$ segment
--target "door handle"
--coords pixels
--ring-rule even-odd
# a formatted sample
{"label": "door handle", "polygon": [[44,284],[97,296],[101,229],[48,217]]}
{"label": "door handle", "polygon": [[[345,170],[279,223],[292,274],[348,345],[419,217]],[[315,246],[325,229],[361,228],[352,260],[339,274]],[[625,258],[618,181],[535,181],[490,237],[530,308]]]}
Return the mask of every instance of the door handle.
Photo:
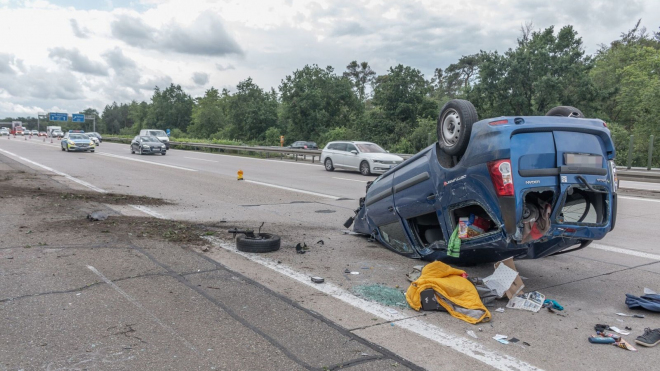
{"label": "door handle", "polygon": [[427,200],[432,201],[430,200],[435,200],[436,198],[436,194],[429,194],[431,195],[427,196]]}
{"label": "door handle", "polygon": [[394,211],[394,207],[393,206],[389,206],[387,210],[390,212],[393,212]]}

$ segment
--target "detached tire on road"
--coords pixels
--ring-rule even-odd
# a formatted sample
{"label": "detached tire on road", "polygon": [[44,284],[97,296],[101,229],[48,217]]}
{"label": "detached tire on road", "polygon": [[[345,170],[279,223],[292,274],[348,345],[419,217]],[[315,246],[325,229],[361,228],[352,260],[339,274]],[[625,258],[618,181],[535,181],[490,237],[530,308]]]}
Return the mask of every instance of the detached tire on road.
{"label": "detached tire on road", "polygon": [[453,156],[462,156],[467,148],[471,133],[472,125],[479,120],[475,107],[468,100],[453,99],[446,103],[442,108],[439,115],[437,125],[437,135],[440,148],[447,154]]}
{"label": "detached tire on road", "polygon": [[546,116],[555,116],[566,117],[581,118],[585,118],[584,114],[578,109],[574,107],[570,106],[558,106],[549,110],[546,114]]}
{"label": "detached tire on road", "polygon": [[279,250],[281,243],[280,236],[266,233],[259,233],[256,238],[249,238],[243,234],[236,237],[236,246],[239,251],[253,253],[262,253],[271,252]]}

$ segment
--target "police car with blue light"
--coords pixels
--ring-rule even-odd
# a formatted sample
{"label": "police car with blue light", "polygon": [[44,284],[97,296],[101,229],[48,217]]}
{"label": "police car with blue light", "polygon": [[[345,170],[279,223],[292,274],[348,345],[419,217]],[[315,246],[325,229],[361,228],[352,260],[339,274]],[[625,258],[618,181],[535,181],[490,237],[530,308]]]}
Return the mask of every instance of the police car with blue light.
{"label": "police car with blue light", "polygon": [[61,150],[69,152],[74,151],[95,152],[95,143],[81,130],[69,130],[64,136],[61,142]]}

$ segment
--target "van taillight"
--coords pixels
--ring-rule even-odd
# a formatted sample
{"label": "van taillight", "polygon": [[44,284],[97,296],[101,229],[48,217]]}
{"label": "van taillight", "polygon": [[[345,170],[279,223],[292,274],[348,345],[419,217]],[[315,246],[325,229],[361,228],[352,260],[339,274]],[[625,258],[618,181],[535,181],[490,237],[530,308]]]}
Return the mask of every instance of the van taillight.
{"label": "van taillight", "polygon": [[488,169],[496,192],[498,196],[514,196],[514,187],[511,167],[511,163],[509,159],[488,162]]}

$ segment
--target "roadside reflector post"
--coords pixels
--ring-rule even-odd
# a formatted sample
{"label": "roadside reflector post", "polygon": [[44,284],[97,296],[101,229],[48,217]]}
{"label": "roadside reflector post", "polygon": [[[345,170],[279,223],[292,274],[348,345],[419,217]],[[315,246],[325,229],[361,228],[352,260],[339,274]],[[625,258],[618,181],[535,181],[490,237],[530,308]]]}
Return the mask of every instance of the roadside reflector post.
{"label": "roadside reflector post", "polygon": [[654,135],[651,135],[650,138],[648,153],[648,159],[647,170],[651,170],[652,162],[653,145],[654,139]]}
{"label": "roadside reflector post", "polygon": [[242,170],[238,170],[237,175],[237,180],[244,180],[243,177],[243,172]]}
{"label": "roadside reflector post", "polygon": [[633,157],[634,143],[634,136],[632,135],[630,135],[630,139],[628,151],[628,156],[627,169],[631,169]]}

